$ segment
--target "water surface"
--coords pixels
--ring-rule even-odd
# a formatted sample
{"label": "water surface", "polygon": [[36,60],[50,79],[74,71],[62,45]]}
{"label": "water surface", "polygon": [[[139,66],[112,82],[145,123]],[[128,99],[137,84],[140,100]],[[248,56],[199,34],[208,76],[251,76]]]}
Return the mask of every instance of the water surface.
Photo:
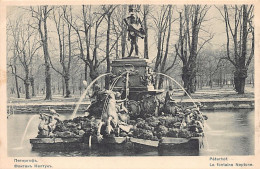
{"label": "water surface", "polygon": [[[109,156],[151,156],[166,155],[170,156],[179,155],[185,156],[194,155],[204,156],[243,155],[254,155],[254,110],[246,109],[238,109],[240,110],[208,111],[203,111],[208,117],[205,129],[204,148],[203,147],[197,155],[187,150],[182,150],[166,152],[159,152],[155,149],[149,150],[133,150],[133,151],[118,149],[113,149],[109,147],[104,147],[96,149],[75,150],[65,151],[32,151],[29,139],[37,136],[39,120],[37,116],[30,125],[24,140],[22,149],[15,149],[20,146],[20,144],[24,131],[29,120],[35,114],[29,113],[17,114],[10,116],[7,122],[8,128],[8,156],[17,156],[30,157],[37,156],[41,157],[48,156]],[[65,113],[60,117],[64,119],[71,117],[69,113]]]}

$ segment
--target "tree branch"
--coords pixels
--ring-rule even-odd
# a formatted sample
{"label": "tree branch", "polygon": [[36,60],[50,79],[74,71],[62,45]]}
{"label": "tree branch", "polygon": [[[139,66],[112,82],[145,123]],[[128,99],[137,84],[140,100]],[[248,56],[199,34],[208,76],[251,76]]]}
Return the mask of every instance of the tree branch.
{"label": "tree branch", "polygon": [[56,69],[53,65],[51,60],[49,56],[49,58],[50,64],[53,70],[54,70],[62,76],[64,76],[63,73],[62,73]]}
{"label": "tree branch", "polygon": [[200,51],[206,43],[208,43],[214,36],[213,35],[208,38],[210,39],[205,40],[201,46],[200,47],[198,51],[197,50],[197,55],[198,55]]}
{"label": "tree branch", "polygon": [[13,67],[10,63],[9,67],[11,67],[12,72],[11,73],[20,79],[24,81],[25,81],[25,79],[18,75],[14,73]]}

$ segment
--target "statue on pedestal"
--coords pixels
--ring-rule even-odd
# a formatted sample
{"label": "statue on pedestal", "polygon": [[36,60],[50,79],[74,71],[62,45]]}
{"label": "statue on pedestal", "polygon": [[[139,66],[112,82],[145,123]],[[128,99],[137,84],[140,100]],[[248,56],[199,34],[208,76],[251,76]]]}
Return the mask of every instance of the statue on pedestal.
{"label": "statue on pedestal", "polygon": [[128,40],[130,40],[131,45],[130,52],[128,56],[129,57],[131,56],[134,49],[135,47],[135,53],[137,57],[138,55],[138,46],[137,41],[138,43],[138,37],[141,37],[143,39],[145,35],[144,29],[143,29],[140,18],[138,16],[139,9],[138,11],[138,5],[129,5],[129,15],[128,17],[124,19],[124,21],[126,24],[128,28],[127,27],[128,33]]}

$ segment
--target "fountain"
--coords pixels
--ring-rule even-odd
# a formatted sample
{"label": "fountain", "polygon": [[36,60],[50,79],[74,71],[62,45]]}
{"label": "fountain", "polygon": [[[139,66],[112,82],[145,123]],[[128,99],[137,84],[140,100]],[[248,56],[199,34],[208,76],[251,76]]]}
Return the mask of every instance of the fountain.
{"label": "fountain", "polygon": [[107,74],[103,74],[99,76],[90,83],[85,90],[81,96],[78,102],[77,103],[77,104],[71,116],[71,118],[74,118],[77,112],[79,107],[82,102],[82,101],[91,87],[94,85],[92,84],[96,84],[94,83],[102,77],[111,74],[109,73],[105,73]]}
{"label": "fountain", "polygon": [[[135,148],[139,146],[151,147],[161,149],[171,149],[186,148],[198,151],[201,147],[204,134],[204,125],[207,118],[200,112],[199,108],[191,97],[179,83],[173,78],[167,75],[160,73],[154,73],[149,66],[149,61],[138,57],[137,55],[132,57],[130,52],[130,57],[113,60],[111,64],[112,69],[111,73],[102,74],[94,80],[89,85],[85,82],[86,89],[81,96],[71,116],[71,118],[63,121],[58,120],[54,123],[46,122],[46,134],[40,134],[35,138],[30,140],[33,149],[70,148],[78,148],[91,147],[95,145],[100,145],[107,144],[110,146],[120,146],[125,149],[128,148]],[[187,95],[192,101],[194,106],[190,107],[177,104],[171,97],[170,91],[165,91],[162,89],[155,89],[154,75],[161,75],[166,77],[177,84]],[[93,97],[96,97],[86,109],[88,116],[76,117],[76,114],[83,99],[94,84],[101,78],[109,74],[111,80],[110,87],[106,90],[101,90],[98,86],[94,87]],[[133,27],[131,20],[132,15],[126,21],[130,34],[142,37],[143,33],[141,28],[137,30]],[[133,37],[132,36],[131,45],[131,51],[135,45],[136,54],[139,54]],[[54,119],[53,114],[46,118]],[[130,11],[134,11],[132,6]],[[51,123],[53,127],[49,127]]]}
{"label": "fountain", "polygon": [[155,73],[155,74],[160,75],[162,75],[168,78],[177,84],[185,93],[191,100],[193,102],[194,106],[197,106],[192,98],[182,86],[173,78],[168,75],[162,73],[156,72]]}
{"label": "fountain", "polygon": [[[165,74],[152,72],[148,65],[148,61],[144,59],[130,58],[117,59],[112,62],[112,73],[107,73],[101,75],[89,84],[77,103],[76,107],[71,116],[71,119],[64,120],[55,124],[56,128],[47,136],[43,138],[39,137],[30,140],[34,150],[48,147],[49,146],[73,147],[81,148],[86,146],[90,148],[94,145],[102,144],[117,145],[135,147],[139,145],[164,149],[170,147],[178,148],[183,147],[193,149],[197,151],[201,148],[204,135],[205,116],[200,112],[199,108],[191,97],[179,83],[173,78]],[[192,101],[194,106],[189,106],[179,105],[169,98],[166,97],[168,91],[158,89],[154,89],[153,75],[162,75],[174,82],[183,90]],[[89,116],[80,117],[76,117],[77,111],[84,97],[94,84],[101,78],[108,75],[112,78],[109,90],[99,90],[96,94],[96,99],[85,109]]]}
{"label": "fountain", "polygon": [[23,145],[26,134],[29,127],[32,121],[35,117],[38,117],[38,115],[33,115],[28,122],[24,131],[20,144],[20,146],[13,149],[18,149],[16,150],[20,149],[23,149]]}

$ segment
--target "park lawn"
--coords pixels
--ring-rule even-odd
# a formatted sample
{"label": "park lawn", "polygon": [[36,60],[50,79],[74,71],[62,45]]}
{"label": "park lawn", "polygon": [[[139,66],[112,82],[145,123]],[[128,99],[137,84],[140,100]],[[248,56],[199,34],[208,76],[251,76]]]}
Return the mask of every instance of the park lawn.
{"label": "park lawn", "polygon": [[[234,100],[239,98],[240,99],[253,99],[254,97],[254,93],[236,94],[238,93],[227,93],[215,94],[211,93],[199,94],[196,93],[191,95],[191,97],[194,99],[219,99],[217,100],[222,99],[220,100],[229,99],[234,99]],[[179,95],[177,96],[176,97],[176,98],[181,99],[181,98],[184,99],[189,99],[189,97],[187,96]]]}
{"label": "park lawn", "polygon": [[[206,87],[202,89],[198,89],[195,93],[191,94],[192,98],[198,100],[196,99],[208,100],[206,99],[212,100],[216,99],[217,100],[228,100],[249,99],[254,99],[254,88],[250,86],[247,86],[245,90],[245,94],[238,94],[230,87],[222,87],[224,88],[216,87],[212,88]],[[12,97],[8,98],[8,103],[12,102],[13,103],[41,103],[46,102],[44,103],[51,102],[78,102],[80,95],[73,95],[69,98],[65,98],[61,95],[53,95],[53,99],[51,100],[44,100],[44,95],[39,95],[41,96],[32,97],[31,99],[19,98]],[[179,90],[175,92],[174,93],[174,98],[179,99],[188,100],[189,98],[188,96],[184,96],[184,92]],[[83,100],[86,101],[86,99]]]}
{"label": "park lawn", "polygon": [[24,97],[20,98],[10,97],[7,102],[10,103],[37,103],[35,104],[45,102],[47,103],[48,102],[77,102],[79,100],[80,96],[73,96],[69,98],[65,98],[61,95],[54,95],[52,96],[52,100],[45,100],[45,96],[44,95],[40,95],[40,96],[33,97],[30,99],[25,99]]}
{"label": "park lawn", "polygon": [[[245,89],[245,93],[243,94],[237,94],[231,87],[227,87],[219,88],[221,87],[211,88],[206,88],[197,90],[195,93],[191,94],[191,97],[194,99],[216,99],[220,100],[231,99],[253,99],[254,97],[254,88],[250,86],[247,86]],[[184,92],[179,92],[176,94],[176,98],[180,99],[180,98],[184,99],[188,99],[190,97],[186,96],[182,96]]]}

